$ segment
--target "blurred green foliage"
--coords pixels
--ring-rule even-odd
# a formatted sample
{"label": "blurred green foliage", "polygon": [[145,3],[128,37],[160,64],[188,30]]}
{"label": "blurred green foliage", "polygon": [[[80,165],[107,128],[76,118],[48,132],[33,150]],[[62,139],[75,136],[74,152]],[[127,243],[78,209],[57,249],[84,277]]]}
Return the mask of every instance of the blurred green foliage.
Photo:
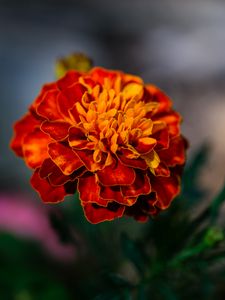
{"label": "blurred green foliage", "polygon": [[186,167],[183,179],[183,192],[173,203],[171,207],[153,220],[143,224],[125,218],[111,222],[95,225],[89,224],[85,219],[77,197],[68,198],[64,203],[58,205],[57,212],[52,211],[49,216],[52,226],[56,232],[61,243],[73,243],[77,249],[75,258],[69,263],[60,262],[45,253],[38,244],[27,240],[22,240],[7,234],[0,234],[0,299],[7,300],[92,300],[125,300],[132,299],[143,300],[214,299],[225,299],[225,241],[224,237],[225,225],[220,215],[222,205],[225,199],[225,186],[215,198],[205,204],[207,192],[200,188],[198,180],[203,166],[207,159],[208,147],[203,146]]}

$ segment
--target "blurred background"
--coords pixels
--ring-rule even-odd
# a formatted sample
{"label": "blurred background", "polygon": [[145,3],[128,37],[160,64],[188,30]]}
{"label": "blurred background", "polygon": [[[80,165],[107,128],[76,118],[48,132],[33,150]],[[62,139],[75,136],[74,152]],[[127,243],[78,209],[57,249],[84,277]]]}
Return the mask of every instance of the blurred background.
{"label": "blurred background", "polygon": [[[64,268],[65,258],[75,260],[77,254],[73,244],[63,245],[56,237],[47,215],[51,214],[51,208],[43,208],[36,194],[31,189],[29,185],[30,172],[21,160],[15,157],[8,145],[12,136],[12,124],[25,113],[26,109],[36,96],[44,83],[54,81],[54,63],[56,59],[74,52],[82,52],[93,58],[94,64],[139,75],[147,82],[154,83],[166,92],[174,101],[174,106],[183,116],[182,132],[190,141],[189,158],[203,144],[209,144],[210,153],[207,163],[201,172],[200,183],[207,188],[206,200],[217,194],[224,182],[225,150],[225,37],[225,2],[221,0],[191,0],[187,1],[169,0],[152,1],[148,0],[116,0],[112,1],[100,0],[31,0],[0,0],[0,104],[0,147],[1,151],[0,162],[0,245],[4,254],[9,256],[8,247],[12,253],[8,258],[19,256],[18,262],[22,264],[33,247],[21,244],[17,253],[13,247],[19,246],[13,239],[19,237],[42,245],[44,253],[53,253],[54,259],[61,261],[60,270]],[[6,264],[4,268],[0,267],[5,273],[0,276],[0,299],[30,300],[34,299],[25,288],[27,283],[20,283],[12,294],[5,292],[13,286],[5,278],[6,284],[1,283],[3,277],[18,279],[20,272],[10,270]],[[49,291],[48,298],[39,295],[37,299],[53,299],[54,293],[61,295],[54,299],[66,299],[63,288],[57,292],[57,283],[53,280],[53,289]],[[55,264],[37,255],[40,263],[48,265],[47,271]],[[29,275],[38,274],[42,277],[43,272],[34,271],[31,267]],[[57,221],[57,211],[54,211],[54,217]]]}

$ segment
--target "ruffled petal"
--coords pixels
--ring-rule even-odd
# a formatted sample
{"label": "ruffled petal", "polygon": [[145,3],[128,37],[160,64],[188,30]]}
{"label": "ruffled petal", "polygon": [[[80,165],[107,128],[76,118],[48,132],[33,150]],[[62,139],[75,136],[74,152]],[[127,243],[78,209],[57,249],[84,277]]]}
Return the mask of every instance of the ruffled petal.
{"label": "ruffled petal", "polygon": [[48,121],[44,121],[41,126],[41,130],[50,135],[51,138],[58,141],[65,139],[68,135],[68,131],[71,125],[69,123],[61,121],[51,121],[53,122]]}
{"label": "ruffled petal", "polygon": [[52,140],[51,139],[48,135],[44,133],[38,128],[37,127],[34,131],[29,133],[24,137],[23,142],[23,152],[25,161],[29,167],[34,168],[35,168],[39,167],[46,158],[48,158],[48,153],[47,149],[48,145]]}
{"label": "ruffled petal", "polygon": [[127,186],[123,186],[121,187],[122,193],[124,196],[125,197],[137,197],[140,195],[149,194],[151,190],[151,187],[149,177],[145,174],[143,172],[139,171],[136,170],[136,175],[135,180],[132,185]]}
{"label": "ruffled petal", "polygon": [[170,204],[173,199],[179,194],[180,190],[180,184],[178,179],[177,176],[172,175],[169,177],[160,177],[162,176],[155,177],[151,177],[151,181],[152,189],[156,194],[157,196],[157,201],[156,206],[160,209],[162,210],[167,208]]}
{"label": "ruffled petal", "polygon": [[180,131],[180,126],[181,118],[179,114],[175,112],[172,111],[172,112],[158,116],[157,119],[163,121],[167,124],[167,128],[168,128],[169,135],[174,137],[178,135],[179,135]]}
{"label": "ruffled petal", "polygon": [[57,87],[61,90],[63,90],[69,87],[79,80],[79,78],[81,75],[82,74],[74,70],[69,70],[64,76],[57,81]]}
{"label": "ruffled petal", "polygon": [[13,150],[18,156],[23,157],[23,153],[22,146],[24,137],[29,133],[33,131],[34,131],[35,128],[39,126],[39,121],[34,118],[30,113],[27,113],[22,119],[15,123],[14,128],[14,136],[12,140],[10,145]]}
{"label": "ruffled petal", "polygon": [[85,150],[74,150],[74,151],[85,166],[89,171],[94,172],[100,169],[100,165],[94,161],[93,156],[93,151],[88,150],[84,149]]}
{"label": "ruffled petal", "polygon": [[74,151],[70,148],[62,144],[55,142],[57,143],[52,143],[48,145],[48,151],[51,158],[54,162],[61,170],[65,175],[70,175],[76,170],[80,168],[83,164],[79,158]]}
{"label": "ruffled petal", "polygon": [[78,180],[78,189],[81,201],[82,201],[82,204],[91,203],[96,203],[102,206],[107,206],[108,200],[106,199],[102,199],[100,196],[100,187],[97,181],[96,175],[93,174],[89,172],[85,174],[80,178]]}
{"label": "ruffled petal", "polygon": [[31,184],[33,187],[39,194],[44,203],[54,203],[61,202],[64,198],[66,195],[66,194],[64,186],[53,187],[48,181],[47,179],[44,179],[39,176],[39,169],[36,169],[32,177],[31,178]]}
{"label": "ruffled petal", "polygon": [[95,224],[105,221],[109,221],[122,217],[123,213],[124,213],[125,207],[120,205],[116,203],[109,203],[107,207],[103,207],[96,204],[88,203],[84,205],[83,204],[84,213],[87,219],[90,223]]}
{"label": "ruffled petal", "polygon": [[52,90],[48,92],[47,91],[43,99],[37,107],[36,110],[37,114],[46,119],[50,121],[63,120],[63,117],[58,108],[57,100],[59,93],[59,91],[57,90]]}
{"label": "ruffled petal", "polygon": [[155,109],[154,114],[159,114],[159,113],[167,111],[171,109],[172,103],[170,99],[167,95],[154,85],[148,84],[144,86],[150,94],[152,98],[150,99],[154,102],[157,102],[158,104],[157,108]]}
{"label": "ruffled petal", "polygon": [[105,167],[104,169],[98,171],[97,173],[99,180],[100,181],[102,185],[108,186],[121,185],[129,185],[133,183],[135,179],[135,173],[133,169],[122,164],[118,161],[117,161],[113,167],[113,165]]}
{"label": "ruffled petal", "polygon": [[158,152],[159,154],[160,160],[164,162],[167,166],[174,166],[178,164],[180,165],[184,164],[185,160],[185,143],[184,139],[180,136],[170,140],[170,143],[169,148]]}
{"label": "ruffled petal", "polygon": [[124,197],[121,191],[121,190],[120,186],[101,186],[100,193],[100,197],[104,199],[116,202],[120,204],[129,206],[133,205],[136,201],[136,197]]}
{"label": "ruffled petal", "polygon": [[74,105],[77,101],[81,101],[83,95],[87,89],[81,84],[80,83],[76,83],[61,91],[63,92],[59,93],[59,96],[57,100],[58,102],[58,106],[59,110],[65,117],[69,117],[69,111]]}
{"label": "ruffled petal", "polygon": [[156,139],[148,137],[143,137],[138,139],[137,146],[134,148],[141,154],[146,154],[150,152],[155,147],[157,143]]}
{"label": "ruffled petal", "polygon": [[132,151],[128,149],[127,149],[121,147],[119,151],[117,153],[118,158],[123,164],[127,166],[144,170],[146,170],[148,167],[144,159],[140,158],[130,158],[130,155],[132,155]]}

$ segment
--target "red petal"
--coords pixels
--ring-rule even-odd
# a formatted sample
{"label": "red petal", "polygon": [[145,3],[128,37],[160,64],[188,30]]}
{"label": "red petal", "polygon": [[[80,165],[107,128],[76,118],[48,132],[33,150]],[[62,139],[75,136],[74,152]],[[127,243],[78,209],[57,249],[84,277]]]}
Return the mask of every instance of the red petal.
{"label": "red petal", "polygon": [[140,195],[147,194],[149,194],[151,190],[151,187],[149,179],[147,175],[140,171],[136,171],[136,175],[134,183],[128,186],[125,186],[121,187],[122,192],[125,197],[136,197]]}
{"label": "red petal", "polygon": [[122,217],[125,207],[115,203],[109,203],[107,207],[102,207],[95,204],[88,203],[83,206],[83,207],[85,215],[87,219],[90,223],[95,224],[105,221],[110,221],[117,218]]}
{"label": "red petal", "polygon": [[74,70],[71,70],[67,72],[62,78],[57,81],[57,85],[60,90],[63,90],[70,86],[79,80],[79,78],[81,75],[80,73]]}
{"label": "red petal", "polygon": [[122,164],[118,161],[117,161],[114,166],[111,165],[106,167],[103,169],[98,171],[97,173],[99,180],[102,184],[106,186],[121,185],[129,185],[133,183],[135,179],[135,173],[133,169]]}
{"label": "red petal", "polygon": [[68,135],[68,131],[71,125],[69,123],[61,121],[54,121],[52,122],[48,121],[44,121],[41,126],[41,130],[48,134],[54,139],[58,141],[61,140],[65,139]]}
{"label": "red petal", "polygon": [[41,102],[44,98],[46,93],[47,92],[51,90],[56,90],[57,88],[57,87],[56,83],[47,83],[49,84],[45,84],[42,88],[40,93],[31,106],[30,105],[30,110],[34,116],[38,116],[36,112],[36,109],[37,107]]}
{"label": "red petal", "polygon": [[45,159],[48,158],[47,146],[51,140],[49,136],[41,131],[40,130],[39,128],[36,128],[33,132],[29,133],[24,137],[23,144],[23,148],[24,158],[28,166],[32,168],[36,168],[40,166]]}
{"label": "red petal", "polygon": [[71,109],[77,101],[81,101],[83,95],[87,90],[83,85],[79,83],[76,83],[62,91],[59,95],[58,100],[58,106],[60,111],[64,116],[69,117],[69,109]]}
{"label": "red petal", "polygon": [[83,132],[78,128],[74,127],[71,127],[69,131],[69,144],[72,148],[80,150],[85,149],[94,150],[95,148],[95,146],[93,142],[89,142],[87,139],[87,138]]}
{"label": "red petal", "polygon": [[149,84],[145,86],[148,91],[149,91],[152,96],[152,97],[151,101],[156,102],[160,103],[159,104],[154,113],[156,114],[170,110],[172,105],[171,101],[167,95],[154,85]]}
{"label": "red petal", "polygon": [[46,203],[56,203],[62,201],[66,194],[64,187],[62,186],[55,187],[51,186],[47,179],[42,179],[39,175],[39,169],[36,169],[32,177],[31,178],[31,184],[33,187],[39,194],[42,200]]}
{"label": "red petal", "polygon": [[169,133],[167,128],[165,128],[165,129],[157,131],[157,132],[152,135],[152,137],[156,139],[157,141],[156,149],[163,149],[168,148],[169,144]]}
{"label": "red petal", "polygon": [[95,175],[91,173],[87,173],[82,176],[82,177],[78,179],[78,189],[82,203],[82,204],[91,203],[96,203],[105,206],[107,205],[108,201],[100,198],[100,187],[98,183]]}
{"label": "red petal", "polygon": [[158,152],[161,161],[162,160],[166,165],[170,166],[174,166],[178,164],[182,165],[185,161],[185,143],[184,139],[180,136],[172,139],[171,139],[170,143],[169,148]]}
{"label": "red petal", "polygon": [[114,81],[117,76],[122,74],[123,73],[119,72],[103,69],[105,68],[95,67],[90,71],[90,75],[93,80],[101,85],[105,84],[104,83],[105,78],[107,78],[111,81]]}
{"label": "red petal", "polygon": [[142,158],[133,159],[129,158],[129,155],[132,154],[132,151],[121,147],[118,153],[118,157],[121,162],[127,166],[144,170],[146,170],[148,167],[145,161],[146,160],[140,159]]}
{"label": "red petal", "polygon": [[22,145],[24,137],[29,133],[33,131],[35,128],[39,126],[39,121],[37,121],[30,113],[26,115],[22,118],[22,119],[15,123],[14,128],[14,136],[12,140],[10,145],[14,152],[19,156],[23,157]]}
{"label": "red petal", "polygon": [[80,168],[83,164],[80,160],[79,158],[74,151],[70,148],[59,143],[50,143],[48,147],[50,157],[54,162],[61,170],[65,175],[69,175],[73,173],[76,170]]}
{"label": "red petal", "polygon": [[63,120],[63,117],[60,112],[58,108],[57,102],[58,94],[59,96],[59,91],[57,90],[52,90],[48,92],[47,92],[44,97],[40,104],[38,105],[36,110],[39,115],[50,121]]}
{"label": "red petal", "polygon": [[168,167],[162,162],[160,162],[159,166],[156,168],[154,170],[156,176],[160,176],[169,177],[170,175],[170,171]]}
{"label": "red petal", "polygon": [[52,160],[48,158],[48,159],[45,160],[41,166],[39,173],[40,177],[43,178],[47,178],[47,176],[50,183],[50,184],[54,186],[63,185],[69,181],[74,181],[78,175],[73,173],[71,176],[67,176],[62,173],[62,172],[55,164]]}
{"label": "red petal", "polygon": [[156,177],[152,176],[151,179],[152,190],[156,192],[157,196],[157,200],[156,206],[160,209],[166,209],[170,204],[173,199],[179,194],[180,190],[180,186],[178,178],[174,176],[166,177],[159,177],[161,176]]}
{"label": "red petal", "polygon": [[107,186],[101,186],[100,195],[100,197],[104,199],[113,201],[123,205],[131,206],[132,205],[136,202],[136,197],[126,197],[122,194],[120,186],[111,186],[113,187]]}
{"label": "red petal", "polygon": [[173,111],[170,111],[172,112],[167,114],[161,115],[156,117],[158,121],[159,120],[166,122],[169,133],[172,136],[177,136],[180,132],[180,126],[181,118],[179,114]]}
{"label": "red petal", "polygon": [[144,137],[143,138],[139,138],[137,146],[135,146],[135,149],[141,154],[146,154],[150,152],[155,146],[157,142],[154,138]]}
{"label": "red petal", "polygon": [[93,159],[93,151],[88,150],[84,149],[85,150],[74,150],[74,151],[83,163],[85,166],[89,171],[94,172],[100,168],[99,165],[100,164],[95,163]]}

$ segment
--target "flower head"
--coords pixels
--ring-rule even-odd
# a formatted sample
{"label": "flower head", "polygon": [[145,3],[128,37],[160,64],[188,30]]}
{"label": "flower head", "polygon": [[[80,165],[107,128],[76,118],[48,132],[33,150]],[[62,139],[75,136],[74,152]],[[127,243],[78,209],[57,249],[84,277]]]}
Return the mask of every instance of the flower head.
{"label": "flower head", "polygon": [[85,215],[90,222],[96,223],[128,215],[140,221],[144,221],[151,215],[155,215],[161,210],[166,209],[180,190],[180,178],[185,159],[186,142],[180,134],[180,115],[171,109],[172,104],[169,98],[154,85],[144,84],[141,78],[118,71],[113,71],[100,68],[94,68],[86,72],[68,71],[64,77],[53,83],[45,85],[25,116],[15,124],[15,133],[11,145],[16,154],[24,158],[26,164],[35,170],[30,182],[45,203],[56,203],[63,200],[67,194],[72,194],[78,191]]}

